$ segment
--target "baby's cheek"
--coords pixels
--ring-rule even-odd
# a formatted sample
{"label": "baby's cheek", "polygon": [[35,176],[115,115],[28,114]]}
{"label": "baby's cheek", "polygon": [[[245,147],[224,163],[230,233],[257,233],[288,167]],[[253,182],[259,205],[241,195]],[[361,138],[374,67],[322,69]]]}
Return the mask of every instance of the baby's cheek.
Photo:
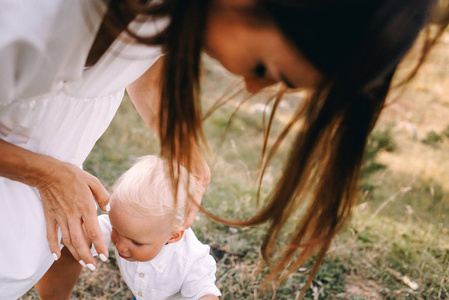
{"label": "baby's cheek", "polygon": [[131,251],[134,259],[138,260],[139,261],[148,261],[152,259],[156,256],[157,253],[151,248],[140,248],[132,247]]}

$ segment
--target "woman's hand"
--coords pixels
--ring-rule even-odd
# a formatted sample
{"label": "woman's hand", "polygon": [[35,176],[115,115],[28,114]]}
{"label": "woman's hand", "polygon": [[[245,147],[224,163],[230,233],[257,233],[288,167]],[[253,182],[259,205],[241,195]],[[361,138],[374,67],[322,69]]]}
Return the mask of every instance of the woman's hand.
{"label": "woman's hand", "polygon": [[61,230],[63,243],[69,249],[73,256],[78,261],[82,260],[92,271],[95,262],[85,239],[82,226],[84,225],[88,239],[93,243],[99,254],[103,253],[102,258],[107,257],[108,251],[103,239],[97,218],[96,200],[102,210],[107,211],[107,207],[109,199],[109,194],[97,178],[75,166],[67,163],[59,162],[53,164],[48,173],[37,186],[42,199],[47,227],[47,237],[51,251],[59,257],[60,255],[58,239],[58,226]]}
{"label": "woman's hand", "polygon": [[84,236],[82,226],[84,224],[89,238],[94,245],[103,260],[107,259],[108,251],[103,239],[97,218],[95,199],[102,210],[107,211],[109,194],[98,179],[74,165],[60,161],[49,156],[34,153],[6,142],[0,139],[0,176],[1,176],[38,188],[42,200],[46,222],[47,234],[50,250],[58,259],[61,255],[58,240],[58,229],[60,227],[63,241],[77,261],[83,261],[91,270],[95,269],[95,262]]}
{"label": "woman's hand", "polygon": [[200,190],[198,194],[194,196],[193,203],[191,204],[184,226],[187,230],[194,222],[200,206],[202,198],[203,197],[210,182],[211,176],[210,169],[201,152],[198,146],[193,146],[193,156],[189,172],[193,174],[196,178],[199,184]]}

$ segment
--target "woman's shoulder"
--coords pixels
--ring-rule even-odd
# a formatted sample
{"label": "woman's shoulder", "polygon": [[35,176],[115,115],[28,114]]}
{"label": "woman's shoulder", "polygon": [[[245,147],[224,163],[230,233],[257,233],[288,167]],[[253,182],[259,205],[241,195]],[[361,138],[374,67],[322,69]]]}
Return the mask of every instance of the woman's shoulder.
{"label": "woman's shoulder", "polygon": [[100,0],[89,1],[85,0],[35,0],[31,1],[17,0],[2,0],[0,4],[0,64],[2,68],[0,87],[5,92],[2,101],[2,105],[16,99],[35,97],[52,91],[55,87],[55,82],[69,78],[75,78],[81,74],[86,56],[101,20],[105,9],[104,3]]}
{"label": "woman's shoulder", "polygon": [[61,26],[67,26],[71,23],[75,23],[79,21],[75,11],[80,7],[82,0],[71,0],[67,1],[61,0],[39,0],[29,1],[5,0],[0,2],[0,23],[1,27],[0,41],[4,42],[16,40],[40,43],[51,38],[51,36],[61,30]]}

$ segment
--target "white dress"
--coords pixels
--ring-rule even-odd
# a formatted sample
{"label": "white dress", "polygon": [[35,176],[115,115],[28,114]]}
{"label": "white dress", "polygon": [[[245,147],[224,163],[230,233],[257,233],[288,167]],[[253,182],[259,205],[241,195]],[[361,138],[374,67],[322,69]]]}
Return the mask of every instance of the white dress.
{"label": "white dress", "polygon": [[[92,68],[86,69],[84,64],[106,9],[103,0],[0,0],[0,138],[11,143],[34,152],[49,155],[66,162],[81,166],[97,140],[109,125],[122,99],[125,87],[142,75],[161,54],[160,47],[150,47],[116,41]],[[0,177],[0,299],[17,299],[25,293],[42,277],[53,262],[46,238],[46,229],[42,205],[37,189]],[[155,32],[162,23],[147,23],[136,28],[139,33]]]}

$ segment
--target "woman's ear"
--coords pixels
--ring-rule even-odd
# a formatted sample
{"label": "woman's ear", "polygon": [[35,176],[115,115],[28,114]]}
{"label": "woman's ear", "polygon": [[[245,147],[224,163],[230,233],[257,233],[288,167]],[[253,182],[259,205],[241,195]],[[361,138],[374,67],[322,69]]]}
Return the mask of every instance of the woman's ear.
{"label": "woman's ear", "polygon": [[169,239],[167,242],[167,243],[171,243],[179,241],[183,237],[185,230],[185,228],[181,226],[173,230]]}

